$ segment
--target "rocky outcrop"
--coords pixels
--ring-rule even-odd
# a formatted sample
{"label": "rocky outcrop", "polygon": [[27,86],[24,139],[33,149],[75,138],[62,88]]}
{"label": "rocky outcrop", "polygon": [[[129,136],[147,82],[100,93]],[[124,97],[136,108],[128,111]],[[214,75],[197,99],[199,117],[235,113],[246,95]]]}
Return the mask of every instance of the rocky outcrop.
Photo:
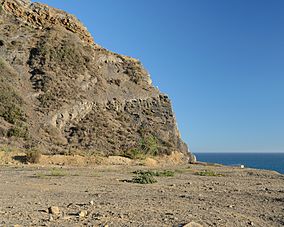
{"label": "rocky outcrop", "polygon": [[93,39],[91,35],[87,30],[74,16],[67,13],[63,11],[49,7],[45,5],[37,3],[33,3],[31,4],[30,0],[2,0],[2,8],[8,13],[14,16],[33,27],[39,29],[44,29],[52,27],[57,25],[61,26],[70,31],[77,34],[81,39],[81,40],[86,42],[92,45],[94,43]]}
{"label": "rocky outcrop", "polygon": [[26,147],[38,146],[50,153],[72,152],[74,150],[82,152],[92,151],[101,153],[106,155],[142,152],[152,154],[170,154],[174,151],[179,151],[190,159],[187,146],[181,139],[169,98],[153,86],[149,75],[138,60],[110,52],[96,44],[88,31],[75,17],[64,12],[42,4],[22,0],[0,0],[0,64],[1,68],[0,79],[0,101],[2,108],[0,108],[0,144],[15,142]]}

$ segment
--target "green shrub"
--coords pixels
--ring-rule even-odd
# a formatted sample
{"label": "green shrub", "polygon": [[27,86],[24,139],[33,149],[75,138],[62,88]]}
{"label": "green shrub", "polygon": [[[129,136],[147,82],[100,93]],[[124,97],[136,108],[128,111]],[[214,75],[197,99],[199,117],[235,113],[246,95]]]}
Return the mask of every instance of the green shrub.
{"label": "green shrub", "polygon": [[28,139],[29,135],[28,128],[24,124],[20,123],[13,126],[13,127],[8,130],[7,135],[9,137],[16,137],[26,139]]}
{"label": "green shrub", "polygon": [[138,159],[142,160],[146,158],[148,156],[155,156],[159,154],[159,144],[158,139],[154,136],[150,134],[151,135],[144,136],[142,137],[137,146],[130,149],[120,155],[131,159]]}
{"label": "green shrub", "polygon": [[8,106],[1,116],[5,119],[4,120],[12,124],[14,124],[18,121],[24,121],[25,119],[23,114],[21,110],[17,106],[14,105]]}
{"label": "green shrub", "polygon": [[169,170],[157,171],[145,170],[147,171],[141,170],[137,170],[139,171],[135,171],[132,173],[139,175],[146,175],[158,177],[173,177],[175,173],[176,172]]}
{"label": "green shrub", "polygon": [[214,172],[210,170],[202,170],[204,171],[197,172],[196,175],[203,176],[222,176],[224,175],[220,174]]}
{"label": "green shrub", "polygon": [[154,177],[150,175],[145,174],[143,175],[139,175],[135,176],[132,180],[130,180],[131,183],[146,184],[152,184],[157,182],[157,181]]}
{"label": "green shrub", "polygon": [[41,152],[37,150],[31,150],[33,151],[28,151],[26,154],[26,161],[30,163],[35,163],[33,164],[39,163],[41,155]]}
{"label": "green shrub", "polygon": [[156,137],[152,135],[148,135],[143,138],[142,139],[140,143],[140,147],[142,151],[143,151],[147,154],[152,155],[154,156],[158,154],[158,150],[159,146],[158,145],[158,141]]}
{"label": "green shrub", "polygon": [[137,175],[127,182],[143,184],[152,184],[157,182],[158,181],[154,178],[157,177],[170,177],[174,176],[174,172],[170,170],[157,171],[145,170],[139,170],[132,172]]}
{"label": "green shrub", "polygon": [[[10,122],[8,123],[14,124],[20,121],[26,121],[25,116],[23,112],[20,108],[20,107],[23,103],[22,99],[8,86],[7,87],[1,78],[0,79],[0,117],[3,117],[5,121]],[[1,58],[0,61],[1,63]]]}
{"label": "green shrub", "polygon": [[146,158],[146,157],[145,153],[141,150],[137,148],[133,148],[131,149],[130,149],[122,154],[123,157],[126,157],[131,159],[135,159],[142,160]]}
{"label": "green shrub", "polygon": [[156,176],[161,177],[173,177],[175,174],[175,172],[170,170],[163,170],[165,171],[156,172]]}

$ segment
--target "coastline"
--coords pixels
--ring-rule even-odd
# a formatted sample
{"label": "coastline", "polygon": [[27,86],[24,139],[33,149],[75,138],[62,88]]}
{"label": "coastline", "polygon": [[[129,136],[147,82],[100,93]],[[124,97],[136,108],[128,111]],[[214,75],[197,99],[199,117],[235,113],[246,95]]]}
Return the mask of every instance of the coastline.
{"label": "coastline", "polygon": [[237,166],[244,165],[244,167],[249,168],[261,169],[268,170],[276,171],[282,174],[284,174],[284,153],[279,152],[277,153],[259,153],[253,152],[247,153],[243,152],[225,153],[226,152],[212,153],[214,152],[207,153],[203,152],[205,153],[195,153],[196,157],[197,155],[197,160],[207,162],[219,163],[224,165],[233,166]]}

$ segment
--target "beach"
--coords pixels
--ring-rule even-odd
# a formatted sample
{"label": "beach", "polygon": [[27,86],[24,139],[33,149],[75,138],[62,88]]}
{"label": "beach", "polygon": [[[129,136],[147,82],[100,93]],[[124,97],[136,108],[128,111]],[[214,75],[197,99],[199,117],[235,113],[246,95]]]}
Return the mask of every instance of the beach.
{"label": "beach", "polygon": [[[185,226],[190,223],[197,223],[203,226],[283,226],[284,222],[283,208],[284,202],[284,176],[276,172],[271,171],[216,165],[207,165],[203,163],[160,167],[122,164],[116,165],[70,166],[48,165],[38,165],[8,164],[2,163],[0,170],[0,226],[178,226]],[[152,184],[141,184],[132,182],[139,172],[147,172],[164,173],[153,177],[157,181]]]}

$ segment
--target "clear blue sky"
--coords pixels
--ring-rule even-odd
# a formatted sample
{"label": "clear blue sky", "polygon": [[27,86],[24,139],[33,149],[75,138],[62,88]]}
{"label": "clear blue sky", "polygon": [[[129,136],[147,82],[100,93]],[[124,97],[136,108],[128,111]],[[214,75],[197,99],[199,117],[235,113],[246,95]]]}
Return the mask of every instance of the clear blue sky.
{"label": "clear blue sky", "polygon": [[88,28],[93,35],[97,43],[112,51],[140,59],[151,75],[154,83],[162,91],[168,94],[172,100],[178,123],[182,136],[193,152],[236,152],[241,151],[284,152],[284,0],[278,0],[151,0],[80,0],[39,0],[39,1],[65,10],[77,16]]}

